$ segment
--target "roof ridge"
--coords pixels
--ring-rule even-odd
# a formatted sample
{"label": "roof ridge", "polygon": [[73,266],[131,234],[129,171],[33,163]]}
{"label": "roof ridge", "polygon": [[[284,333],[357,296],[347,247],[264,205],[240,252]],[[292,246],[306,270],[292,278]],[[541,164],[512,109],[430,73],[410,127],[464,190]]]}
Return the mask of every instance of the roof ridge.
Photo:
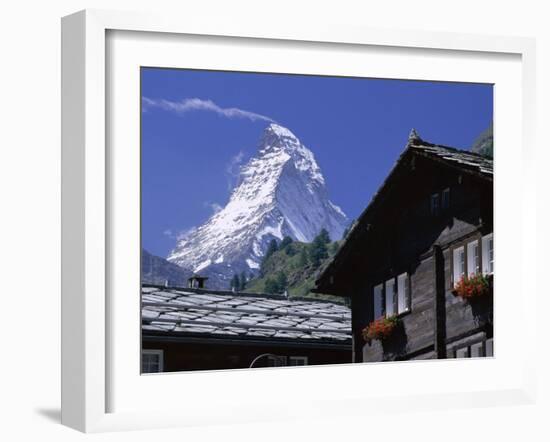
{"label": "roof ridge", "polygon": [[453,147],[439,144],[430,143],[421,139],[421,144],[411,144],[411,147],[414,148],[431,147],[440,148],[444,149],[463,154],[468,154],[488,161],[493,162],[493,158],[491,158],[470,150],[466,150]]}

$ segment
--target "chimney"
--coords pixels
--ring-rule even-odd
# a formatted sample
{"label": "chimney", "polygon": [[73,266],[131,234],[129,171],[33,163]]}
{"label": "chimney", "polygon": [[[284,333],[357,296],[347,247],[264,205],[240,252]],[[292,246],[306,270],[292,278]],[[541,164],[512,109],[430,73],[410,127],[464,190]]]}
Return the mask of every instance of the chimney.
{"label": "chimney", "polygon": [[198,288],[200,289],[205,288],[205,282],[208,278],[209,277],[204,277],[197,274],[195,274],[189,278],[188,279],[188,287],[191,288]]}

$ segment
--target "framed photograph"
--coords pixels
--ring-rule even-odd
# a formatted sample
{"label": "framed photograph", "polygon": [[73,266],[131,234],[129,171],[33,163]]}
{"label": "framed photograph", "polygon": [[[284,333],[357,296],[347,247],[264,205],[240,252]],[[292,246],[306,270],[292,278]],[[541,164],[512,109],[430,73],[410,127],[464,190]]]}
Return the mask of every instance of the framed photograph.
{"label": "framed photograph", "polygon": [[525,173],[533,159],[532,130],[534,107],[534,43],[530,39],[330,27],[226,23],[102,11],[85,11],[63,18],[63,44],[62,422],[86,432],[290,418],[400,411],[419,407],[433,409],[534,401],[534,322],[530,314],[537,293],[527,265],[535,246],[531,175]]}

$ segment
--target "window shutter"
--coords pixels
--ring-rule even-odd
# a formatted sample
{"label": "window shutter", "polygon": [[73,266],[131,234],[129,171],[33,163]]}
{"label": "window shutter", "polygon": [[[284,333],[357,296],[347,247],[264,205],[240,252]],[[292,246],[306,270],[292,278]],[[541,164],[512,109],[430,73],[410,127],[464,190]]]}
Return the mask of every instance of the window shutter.
{"label": "window shutter", "polygon": [[395,279],[393,278],[386,281],[385,286],[385,305],[386,317],[392,316],[396,314],[395,303]]}
{"label": "window shutter", "polygon": [[456,284],[461,278],[464,274],[464,247],[460,247],[453,250],[453,283]]}
{"label": "window shutter", "polygon": [[374,303],[374,319],[377,319],[383,316],[383,288],[382,284],[378,284],[380,285],[375,286],[373,291]]}
{"label": "window shutter", "polygon": [[467,269],[467,273],[469,277],[469,275],[479,273],[480,269],[479,262],[479,244],[478,240],[470,242],[467,246],[467,262],[468,260]]}
{"label": "window shutter", "polygon": [[409,284],[409,278],[407,273],[403,273],[398,276],[397,281],[398,305],[398,313],[402,313],[409,310],[410,303]]}
{"label": "window shutter", "polygon": [[486,235],[482,238],[482,270],[484,274],[493,273],[494,262],[493,241],[493,233]]}
{"label": "window shutter", "polygon": [[489,339],[485,342],[485,356],[488,357],[492,357],[494,353],[493,346],[493,338]]}
{"label": "window shutter", "polygon": [[462,347],[464,348],[457,349],[456,352],[456,358],[468,358],[469,356],[469,348],[467,347]]}
{"label": "window shutter", "polygon": [[477,357],[482,357],[484,356],[483,351],[483,342],[478,342],[480,343],[473,344],[471,347],[471,356],[472,358]]}
{"label": "window shutter", "polygon": [[444,210],[449,209],[450,205],[450,188],[447,188],[443,190],[442,195],[442,207]]}

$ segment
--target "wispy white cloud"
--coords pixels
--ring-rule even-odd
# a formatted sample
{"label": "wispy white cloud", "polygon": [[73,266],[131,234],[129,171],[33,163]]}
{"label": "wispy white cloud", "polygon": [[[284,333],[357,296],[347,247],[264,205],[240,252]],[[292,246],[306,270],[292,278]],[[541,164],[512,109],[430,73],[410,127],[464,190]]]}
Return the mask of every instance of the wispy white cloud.
{"label": "wispy white cloud", "polygon": [[163,235],[171,239],[179,241],[180,240],[184,239],[194,232],[197,228],[196,226],[192,226],[192,227],[183,230],[177,231],[175,231],[171,229],[167,229],[163,231]]}
{"label": "wispy white cloud", "polygon": [[233,107],[229,108],[224,108],[218,105],[211,100],[207,99],[205,100],[197,98],[185,98],[179,101],[172,101],[164,99],[154,99],[142,97],[142,108],[145,112],[151,108],[156,108],[181,114],[196,111],[202,111],[213,112],[221,116],[232,119],[236,118],[245,119],[252,121],[259,121],[276,122],[271,118],[261,114]]}
{"label": "wispy white cloud", "polygon": [[204,207],[210,208],[212,210],[213,214],[215,214],[222,210],[223,208],[221,205],[215,202],[206,201],[203,203]]}

